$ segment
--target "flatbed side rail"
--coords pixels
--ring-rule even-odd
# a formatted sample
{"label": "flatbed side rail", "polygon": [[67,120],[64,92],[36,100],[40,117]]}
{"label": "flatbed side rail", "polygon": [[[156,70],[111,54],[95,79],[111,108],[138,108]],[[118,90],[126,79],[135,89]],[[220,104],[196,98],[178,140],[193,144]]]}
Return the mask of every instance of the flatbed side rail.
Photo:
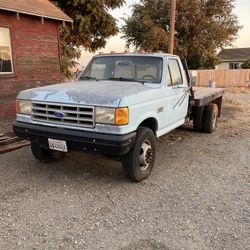
{"label": "flatbed side rail", "polygon": [[199,107],[203,106],[223,96],[224,92],[224,89],[220,88],[216,88],[200,87],[195,87],[193,88],[194,92],[194,99],[193,99],[195,103],[194,106]]}
{"label": "flatbed side rail", "polygon": [[219,115],[218,113],[219,117],[221,113],[222,99],[222,98],[224,94],[224,89],[222,88],[218,88],[200,87],[195,87],[193,88],[194,92],[194,97],[193,101],[194,101],[193,107],[199,107],[207,105],[209,103],[216,103],[218,107]]}

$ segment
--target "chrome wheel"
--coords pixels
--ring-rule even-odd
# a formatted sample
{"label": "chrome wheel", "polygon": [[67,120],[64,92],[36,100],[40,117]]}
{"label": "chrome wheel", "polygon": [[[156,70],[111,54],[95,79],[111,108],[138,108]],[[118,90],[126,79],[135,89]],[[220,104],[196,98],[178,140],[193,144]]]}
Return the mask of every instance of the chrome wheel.
{"label": "chrome wheel", "polygon": [[139,162],[141,170],[143,171],[147,170],[147,169],[153,160],[153,151],[150,142],[146,140],[146,142],[145,140],[141,146],[141,147],[139,155]]}

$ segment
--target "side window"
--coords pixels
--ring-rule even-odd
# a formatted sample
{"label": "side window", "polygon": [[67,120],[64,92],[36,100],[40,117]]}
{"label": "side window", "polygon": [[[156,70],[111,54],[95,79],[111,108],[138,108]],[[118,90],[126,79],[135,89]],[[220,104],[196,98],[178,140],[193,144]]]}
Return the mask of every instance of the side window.
{"label": "side window", "polygon": [[183,81],[181,72],[179,64],[177,60],[175,59],[169,59],[168,61],[168,65],[170,73],[169,76],[170,74],[172,86],[179,85],[183,84]]}
{"label": "side window", "polygon": [[229,63],[229,69],[239,69],[240,67],[239,63]]}
{"label": "side window", "polygon": [[0,75],[3,74],[8,74],[13,73],[13,67],[11,49],[10,32],[8,28],[4,28],[0,27]]}

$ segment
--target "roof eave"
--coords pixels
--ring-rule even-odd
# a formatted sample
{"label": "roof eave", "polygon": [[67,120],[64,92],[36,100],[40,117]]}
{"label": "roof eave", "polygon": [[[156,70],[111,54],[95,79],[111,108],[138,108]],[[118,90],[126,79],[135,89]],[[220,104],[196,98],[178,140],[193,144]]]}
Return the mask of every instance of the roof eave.
{"label": "roof eave", "polygon": [[4,10],[18,13],[23,14],[39,17],[55,20],[60,21],[73,23],[73,20],[70,18],[68,19],[64,18],[66,19],[62,18],[52,17],[45,15],[41,15],[34,13],[27,12],[23,11],[15,10],[16,9],[3,8],[5,7],[0,7],[0,10]]}
{"label": "roof eave", "polygon": [[240,61],[238,62],[243,62],[247,59],[237,59],[233,58],[235,59],[221,59],[221,62],[227,62],[238,61],[236,62]]}

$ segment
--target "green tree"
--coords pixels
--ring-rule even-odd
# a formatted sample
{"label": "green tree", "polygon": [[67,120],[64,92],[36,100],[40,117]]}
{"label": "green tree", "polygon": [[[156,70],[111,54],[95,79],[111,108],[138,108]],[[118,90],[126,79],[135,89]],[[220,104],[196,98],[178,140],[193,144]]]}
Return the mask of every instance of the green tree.
{"label": "green tree", "polygon": [[250,58],[248,58],[241,66],[241,68],[246,69],[250,69]]}
{"label": "green tree", "polygon": [[[234,1],[228,0],[177,0],[176,24],[175,29],[175,48],[174,53],[186,59],[190,68],[194,69],[201,68],[213,68],[218,61],[216,54],[218,48],[229,45],[235,39],[240,28],[237,20],[237,16],[232,13],[234,6]],[[167,51],[171,4],[171,0],[144,0],[140,3],[133,6],[132,16],[124,19],[125,23],[122,28],[123,36],[126,40],[127,46],[133,45],[138,49],[143,49],[149,51]]]}
{"label": "green tree", "polygon": [[109,14],[109,10],[119,7],[123,4],[124,0],[97,0],[93,1],[87,0],[74,0],[68,1],[50,0],[65,12],[69,16],[74,20],[73,28],[71,24],[64,25],[66,27],[60,26],[61,47],[61,70],[64,74],[65,77],[70,77],[70,72],[69,68],[77,64],[75,60],[80,58],[82,48],[94,53],[98,49],[103,48],[106,44],[107,39],[114,35],[119,31],[114,18]]}

